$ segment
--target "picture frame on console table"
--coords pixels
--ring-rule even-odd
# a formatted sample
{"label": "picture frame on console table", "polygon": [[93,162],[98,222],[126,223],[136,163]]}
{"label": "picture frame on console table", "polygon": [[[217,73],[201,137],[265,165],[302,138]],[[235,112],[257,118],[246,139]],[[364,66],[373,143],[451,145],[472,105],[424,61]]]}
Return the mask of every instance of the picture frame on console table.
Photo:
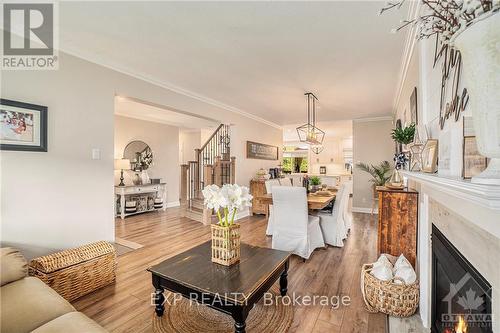
{"label": "picture frame on console table", "polygon": [[0,99],[0,150],[20,151],[47,152],[47,107],[45,106],[4,99]]}
{"label": "picture frame on console table", "polygon": [[422,171],[428,173],[435,173],[437,170],[438,148],[438,140],[434,139],[429,139],[426,143],[422,152]]}

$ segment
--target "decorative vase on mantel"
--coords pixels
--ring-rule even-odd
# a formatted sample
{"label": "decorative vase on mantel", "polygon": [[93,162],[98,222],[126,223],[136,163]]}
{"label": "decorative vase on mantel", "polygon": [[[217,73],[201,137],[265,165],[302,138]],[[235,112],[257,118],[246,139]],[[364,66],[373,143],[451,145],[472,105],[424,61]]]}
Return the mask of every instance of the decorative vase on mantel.
{"label": "decorative vase on mantel", "polygon": [[471,182],[479,184],[500,185],[500,15],[498,11],[488,15],[479,16],[476,21],[454,37],[452,41],[455,48],[462,53],[463,74],[467,79],[467,87],[470,97],[469,105],[472,113],[478,148],[479,152],[490,159],[488,166],[483,172],[472,178]]}

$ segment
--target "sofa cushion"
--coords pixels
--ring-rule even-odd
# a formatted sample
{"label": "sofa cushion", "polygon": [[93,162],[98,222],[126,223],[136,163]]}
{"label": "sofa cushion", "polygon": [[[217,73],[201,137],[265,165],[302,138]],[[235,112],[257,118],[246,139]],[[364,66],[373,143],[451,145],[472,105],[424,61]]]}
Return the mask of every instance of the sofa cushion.
{"label": "sofa cushion", "polygon": [[31,277],[27,277],[20,280],[2,286],[0,292],[1,292],[0,331],[3,333],[20,333],[29,332],[58,317],[69,312],[75,311],[72,305],[59,295],[52,289],[37,278]]}
{"label": "sofa cushion", "polygon": [[41,326],[33,331],[32,333],[65,333],[69,332],[74,333],[103,333],[108,332],[100,326],[95,322],[83,314],[79,312],[70,312],[59,317]]}
{"label": "sofa cushion", "polygon": [[20,279],[27,276],[27,272],[28,268],[26,260],[22,254],[18,250],[9,247],[5,247],[0,249],[0,285],[2,286],[6,284]]}

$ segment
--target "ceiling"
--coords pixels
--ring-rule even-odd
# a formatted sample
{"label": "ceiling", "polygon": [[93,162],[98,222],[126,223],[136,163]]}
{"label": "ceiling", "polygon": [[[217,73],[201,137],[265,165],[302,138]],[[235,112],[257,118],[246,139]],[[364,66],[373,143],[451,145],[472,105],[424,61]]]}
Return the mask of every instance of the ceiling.
{"label": "ceiling", "polygon": [[185,113],[177,110],[171,110],[163,107],[150,104],[125,97],[117,96],[115,99],[115,114],[122,116],[156,122],[178,127],[189,130],[191,129],[212,128],[219,125],[215,120],[211,120],[207,118],[203,118]]}
{"label": "ceiling", "polygon": [[[328,141],[332,138],[340,138],[342,139],[352,137],[353,130],[352,127],[352,121],[348,120],[343,120],[341,121],[334,121],[318,122],[317,125],[319,128],[325,132],[325,137],[324,142]],[[293,125],[287,125],[283,127],[283,141],[288,144],[297,144],[305,147],[309,145],[298,141],[298,136],[296,128],[303,124],[295,124]]]}
{"label": "ceiling", "polygon": [[320,100],[317,120],[327,121],[390,115],[398,82],[405,39],[405,33],[391,34],[390,30],[407,14],[407,9],[392,12],[379,16],[378,12],[384,1],[283,2],[115,2],[60,2],[60,46],[62,50],[101,64],[117,68],[141,77],[146,77],[181,91],[215,101],[228,109],[246,112],[279,125],[299,123],[306,119],[304,92],[313,91]]}

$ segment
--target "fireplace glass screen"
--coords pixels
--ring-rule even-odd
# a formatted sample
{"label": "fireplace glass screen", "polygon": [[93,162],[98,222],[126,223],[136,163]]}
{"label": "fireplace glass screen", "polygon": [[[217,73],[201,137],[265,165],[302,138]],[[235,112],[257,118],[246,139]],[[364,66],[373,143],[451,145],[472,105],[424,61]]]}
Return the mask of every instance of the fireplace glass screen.
{"label": "fireplace glass screen", "polygon": [[492,332],[491,286],[437,228],[433,224],[432,233],[432,256],[433,260],[432,299],[432,333],[488,333]]}

